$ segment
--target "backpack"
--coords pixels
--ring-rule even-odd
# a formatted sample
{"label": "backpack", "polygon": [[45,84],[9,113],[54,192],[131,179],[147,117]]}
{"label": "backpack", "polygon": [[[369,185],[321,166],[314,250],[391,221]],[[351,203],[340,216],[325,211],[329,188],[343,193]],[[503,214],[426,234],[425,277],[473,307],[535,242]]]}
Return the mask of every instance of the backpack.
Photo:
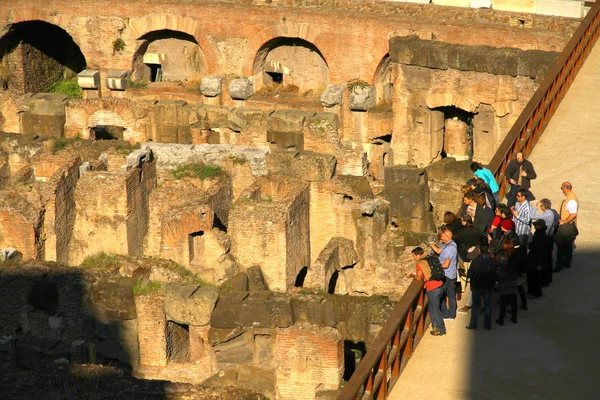
{"label": "backpack", "polygon": [[431,272],[431,276],[429,280],[445,281],[445,274],[441,264],[437,256],[433,255],[430,255],[425,258],[430,268]]}

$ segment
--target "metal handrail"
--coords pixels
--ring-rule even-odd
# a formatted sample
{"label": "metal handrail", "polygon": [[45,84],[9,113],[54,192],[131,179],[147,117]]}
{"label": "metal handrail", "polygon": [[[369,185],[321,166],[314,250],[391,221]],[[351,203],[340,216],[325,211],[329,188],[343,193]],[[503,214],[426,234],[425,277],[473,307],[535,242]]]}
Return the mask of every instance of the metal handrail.
{"label": "metal handrail", "polygon": [[522,152],[526,158],[530,153],[542,134],[548,123],[576,76],[584,61],[598,39],[600,20],[600,1],[594,3],[553,66],[548,72],[546,76],[504,139],[487,167],[493,172],[500,186],[500,195],[504,195],[506,188],[506,181],[504,177],[504,172],[509,161],[515,157],[516,153]]}
{"label": "metal handrail", "polygon": [[369,349],[343,390],[339,399],[345,400],[358,399],[364,400],[377,399],[385,399],[396,382],[421,339],[429,322],[428,303],[423,284],[414,280],[396,306],[374,342],[373,348]]}

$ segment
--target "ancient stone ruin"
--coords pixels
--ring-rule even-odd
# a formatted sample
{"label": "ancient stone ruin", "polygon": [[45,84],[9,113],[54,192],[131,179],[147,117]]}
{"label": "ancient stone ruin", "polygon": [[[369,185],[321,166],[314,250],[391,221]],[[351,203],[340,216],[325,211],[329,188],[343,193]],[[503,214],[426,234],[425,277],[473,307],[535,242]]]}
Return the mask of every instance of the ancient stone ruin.
{"label": "ancient stone ruin", "polygon": [[148,386],[147,395],[171,391],[173,398],[193,398],[207,390],[219,397],[296,399],[335,398],[371,345],[410,281],[403,276],[414,267],[409,251],[432,233],[446,210],[457,211],[471,160],[488,162],[577,25],[578,21],[542,15],[386,2],[288,5],[281,2],[189,2],[184,5],[168,1],[127,3],[83,1],[79,10],[60,0],[51,11],[32,1],[8,1],[0,5],[0,348],[2,371],[58,369],[96,363],[118,368],[114,382],[155,380],[160,389]]}

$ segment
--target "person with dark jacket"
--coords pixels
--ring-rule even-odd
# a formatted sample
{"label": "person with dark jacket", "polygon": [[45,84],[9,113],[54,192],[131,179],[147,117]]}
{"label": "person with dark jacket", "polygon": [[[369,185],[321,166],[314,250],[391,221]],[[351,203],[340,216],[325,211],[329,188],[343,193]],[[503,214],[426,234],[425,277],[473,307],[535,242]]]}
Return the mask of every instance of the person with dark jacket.
{"label": "person with dark jacket", "polygon": [[528,310],[527,297],[526,292],[524,287],[525,279],[527,275],[528,265],[528,261],[527,246],[520,244],[518,236],[512,236],[511,240],[513,244],[515,252],[514,254],[515,260],[515,269],[518,277],[517,282],[517,291],[521,300],[521,304],[520,308],[526,311]]}
{"label": "person with dark jacket", "polygon": [[547,269],[547,248],[546,225],[545,220],[539,219],[534,222],[535,233],[529,246],[527,277],[528,287],[528,297],[533,298],[542,297],[542,271]]}
{"label": "person with dark jacket", "polygon": [[454,238],[458,234],[459,230],[461,230],[463,226],[461,220],[454,213],[450,211],[446,211],[443,216],[443,221],[445,226],[452,232]]}
{"label": "person with dark jacket", "polygon": [[499,266],[498,266],[497,289],[500,296],[500,308],[499,319],[495,320],[498,325],[504,325],[504,319],[509,302],[511,306],[511,321],[516,324],[517,322],[517,314],[518,310],[517,303],[517,282],[518,278],[516,270],[516,254],[512,240],[503,241],[503,249],[498,256]]}
{"label": "person with dark jacket", "polygon": [[469,270],[467,274],[467,278],[470,283],[472,294],[472,303],[470,323],[466,327],[467,329],[474,330],[476,329],[481,300],[483,299],[484,307],[484,326],[486,330],[491,330],[491,303],[492,291],[497,275],[498,266],[496,261],[489,253],[488,238],[482,237],[479,249],[479,254],[472,261]]}
{"label": "person with dark jacket", "polygon": [[509,162],[504,172],[508,184],[510,184],[510,190],[506,195],[508,207],[512,207],[516,202],[516,195],[518,190],[523,189],[528,190],[528,196],[527,201],[531,201],[535,199],[529,190],[531,186],[531,181],[537,177],[535,170],[531,162],[525,159],[522,152],[519,152],[514,159]]}
{"label": "person with dark jacket", "polygon": [[463,205],[459,213],[459,216],[470,215],[473,221],[473,224],[482,232],[486,232],[489,224],[488,221],[488,216],[486,212],[482,206],[475,200],[475,194],[472,192],[468,192],[463,194]]}

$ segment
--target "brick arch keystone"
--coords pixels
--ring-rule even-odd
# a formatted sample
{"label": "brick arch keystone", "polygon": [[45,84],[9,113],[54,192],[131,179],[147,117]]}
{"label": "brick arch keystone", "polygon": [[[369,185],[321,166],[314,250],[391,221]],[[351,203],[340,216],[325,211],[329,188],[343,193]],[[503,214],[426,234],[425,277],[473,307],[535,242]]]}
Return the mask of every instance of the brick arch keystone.
{"label": "brick arch keystone", "polygon": [[259,50],[263,45],[271,40],[278,38],[295,38],[302,39],[314,45],[321,53],[331,73],[332,67],[331,46],[326,43],[323,39],[320,30],[314,25],[306,23],[280,23],[274,26],[268,27],[258,32],[249,39],[247,49],[242,66],[242,74],[246,76],[252,76],[254,73],[254,63]]}
{"label": "brick arch keystone", "polygon": [[218,59],[217,54],[213,46],[201,32],[201,25],[195,19],[185,16],[167,13],[156,13],[137,18],[130,19],[127,27],[135,39],[139,39],[143,36],[153,31],[168,30],[176,31],[186,33],[192,36],[196,40],[204,54],[206,61],[208,74],[212,74],[217,72],[218,64]]}

